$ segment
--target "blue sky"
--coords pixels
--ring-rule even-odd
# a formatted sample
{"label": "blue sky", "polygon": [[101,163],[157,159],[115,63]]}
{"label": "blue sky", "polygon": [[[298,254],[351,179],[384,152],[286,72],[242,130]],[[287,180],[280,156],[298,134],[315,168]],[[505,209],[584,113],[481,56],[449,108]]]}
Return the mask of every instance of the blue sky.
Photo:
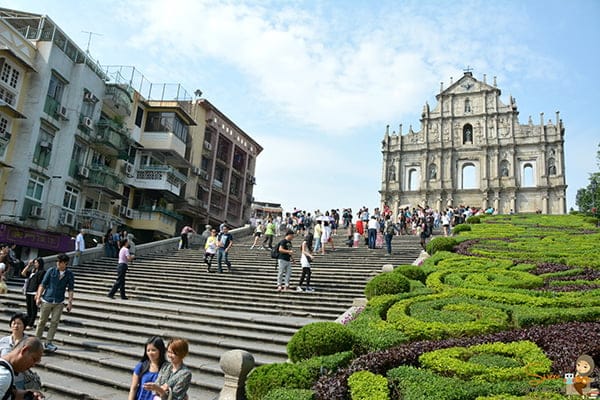
{"label": "blue sky", "polygon": [[566,128],[567,207],[575,207],[576,190],[587,185],[589,173],[597,171],[596,154],[600,140],[600,126],[595,105],[600,88],[600,0],[552,1],[354,1],[218,1],[188,0],[72,1],[0,0],[0,6],[48,15],[84,50],[89,36],[82,31],[93,32],[89,52],[103,65],[133,65],[152,82],[182,83],[189,93],[201,88],[203,95],[265,148],[257,162],[255,199],[282,203],[287,210],[296,207],[309,210],[378,205],[382,163],[380,146],[386,126],[420,129],[419,115],[426,100],[432,107],[441,82],[447,87],[451,78],[459,79],[468,65],[478,80],[486,73],[489,83],[495,75],[505,104],[510,94],[516,99],[522,124],[531,116],[538,124],[540,111],[553,121],[558,110]]}

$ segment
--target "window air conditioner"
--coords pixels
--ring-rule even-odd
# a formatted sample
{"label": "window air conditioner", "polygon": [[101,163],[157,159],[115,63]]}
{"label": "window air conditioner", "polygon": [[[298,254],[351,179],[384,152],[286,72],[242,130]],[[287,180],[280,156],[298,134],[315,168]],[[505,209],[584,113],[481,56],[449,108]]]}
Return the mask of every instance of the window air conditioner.
{"label": "window air conditioner", "polygon": [[63,106],[58,106],[56,111],[59,117],[66,120],[67,118],[67,108]]}
{"label": "window air conditioner", "polygon": [[85,178],[88,178],[89,176],[89,169],[87,167],[81,166],[78,171],[79,175]]}
{"label": "window air conditioner", "polygon": [[42,213],[42,208],[38,206],[32,206],[30,210],[30,216],[33,217],[37,218],[41,217]]}

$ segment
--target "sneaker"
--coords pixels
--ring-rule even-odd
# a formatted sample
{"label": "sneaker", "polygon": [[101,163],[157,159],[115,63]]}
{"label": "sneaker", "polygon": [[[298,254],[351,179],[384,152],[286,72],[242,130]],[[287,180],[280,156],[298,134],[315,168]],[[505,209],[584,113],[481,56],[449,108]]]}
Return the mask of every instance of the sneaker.
{"label": "sneaker", "polygon": [[277,289],[278,293],[279,292],[283,290],[282,286],[278,286]]}
{"label": "sneaker", "polygon": [[250,249],[254,249],[254,247],[256,246],[252,245],[251,244]]}
{"label": "sneaker", "polygon": [[122,296],[121,299],[123,300],[127,300],[130,299],[126,296]]}
{"label": "sneaker", "polygon": [[306,290],[308,292],[314,292],[314,288],[310,287],[307,287]]}
{"label": "sneaker", "polygon": [[44,346],[44,350],[48,352],[55,352],[57,350],[57,346],[56,346],[51,343],[46,343]]}
{"label": "sneaker", "polygon": [[303,292],[303,290],[299,285],[296,290],[298,292]]}

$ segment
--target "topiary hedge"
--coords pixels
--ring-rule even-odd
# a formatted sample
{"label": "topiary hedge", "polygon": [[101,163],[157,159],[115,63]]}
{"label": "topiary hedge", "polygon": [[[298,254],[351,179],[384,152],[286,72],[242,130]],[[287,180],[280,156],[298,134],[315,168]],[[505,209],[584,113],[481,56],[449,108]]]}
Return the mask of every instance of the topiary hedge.
{"label": "topiary hedge", "polygon": [[462,232],[467,232],[472,230],[471,226],[467,224],[458,224],[452,228],[452,234],[455,235],[456,235]]}
{"label": "topiary hedge", "polygon": [[296,389],[292,389],[278,388],[270,391],[262,400],[314,400],[314,394],[312,390]]}
{"label": "topiary hedge", "polygon": [[449,237],[436,237],[427,243],[426,250],[428,254],[432,255],[439,251],[446,251],[451,252],[458,242],[455,238]]}
{"label": "topiary hedge", "polygon": [[524,380],[534,376],[550,373],[552,363],[535,343],[528,341],[516,341],[518,342],[504,343],[499,342],[465,347],[454,347],[446,349],[442,349],[422,354],[419,358],[422,367],[447,376],[453,376],[465,380],[473,380],[491,382],[498,382],[510,380]]}
{"label": "topiary hedge", "polygon": [[[248,400],[259,400],[263,399],[275,389],[298,389],[309,390],[313,384],[320,376],[347,366],[353,358],[353,352],[343,352],[332,355],[312,358],[312,359],[296,363],[279,363],[263,365],[255,368],[251,372],[247,377],[245,386],[246,396]],[[292,391],[289,393],[297,393]]]}
{"label": "topiary hedge", "polygon": [[467,218],[466,221],[467,224],[480,224],[481,222],[482,217],[480,216],[471,216]]}
{"label": "topiary hedge", "polygon": [[368,371],[360,371],[351,375],[348,380],[348,384],[350,391],[351,400],[388,400],[389,398],[388,382],[386,378],[380,375],[374,374]]}
{"label": "topiary hedge", "polygon": [[334,322],[317,322],[306,325],[297,331],[288,343],[287,348],[287,352],[290,360],[294,362],[307,359],[314,357],[328,355],[351,350],[354,344],[355,340],[351,330],[345,325]]}
{"label": "topiary hedge", "polygon": [[408,278],[401,274],[389,273],[383,273],[376,276],[369,281],[365,287],[364,293],[367,299],[370,299],[375,296],[408,292],[410,289],[410,284]]}
{"label": "topiary hedge", "polygon": [[427,273],[421,266],[407,265],[400,265],[394,268],[393,273],[397,273],[402,275],[411,280],[421,281],[419,282],[425,283],[427,277]]}

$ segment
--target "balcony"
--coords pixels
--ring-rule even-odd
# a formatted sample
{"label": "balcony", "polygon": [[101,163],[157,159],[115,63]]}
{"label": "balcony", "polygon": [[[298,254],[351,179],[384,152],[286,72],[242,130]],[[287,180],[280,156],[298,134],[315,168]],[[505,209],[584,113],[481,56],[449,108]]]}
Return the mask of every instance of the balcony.
{"label": "balcony", "polygon": [[175,235],[176,226],[178,221],[182,219],[181,215],[172,211],[159,207],[152,208],[145,206],[133,211],[133,218],[128,224],[132,229],[139,230],[147,230],[159,232],[169,236]]}
{"label": "balcony", "polygon": [[106,193],[115,198],[121,197],[121,193],[120,186],[122,182],[116,171],[103,165],[91,165],[89,168],[89,175],[85,186],[96,188]]}
{"label": "balcony", "polygon": [[134,92],[131,86],[127,84],[107,84],[104,100],[104,104],[116,114],[126,117],[129,117],[131,114],[133,94]]}
{"label": "balcony", "polygon": [[98,236],[104,236],[109,228],[112,226],[120,226],[124,223],[122,219],[109,213],[95,209],[81,209],[77,214],[77,225],[88,230],[88,233]]}
{"label": "balcony", "polygon": [[179,167],[189,167],[190,165],[185,156],[186,144],[173,133],[171,132],[150,132],[144,131],[141,136],[140,141],[145,150],[158,151],[166,157],[166,164],[173,165]]}
{"label": "balcony", "polygon": [[167,191],[179,196],[181,188],[187,181],[187,177],[172,167],[165,165],[153,165],[149,166],[140,166],[137,170],[132,178],[126,178],[123,182],[140,189]]}
{"label": "balcony", "polygon": [[110,120],[102,120],[98,122],[95,134],[91,135],[91,140],[94,144],[94,147],[102,153],[114,156],[118,156],[127,150],[128,144],[129,130],[126,128]]}

